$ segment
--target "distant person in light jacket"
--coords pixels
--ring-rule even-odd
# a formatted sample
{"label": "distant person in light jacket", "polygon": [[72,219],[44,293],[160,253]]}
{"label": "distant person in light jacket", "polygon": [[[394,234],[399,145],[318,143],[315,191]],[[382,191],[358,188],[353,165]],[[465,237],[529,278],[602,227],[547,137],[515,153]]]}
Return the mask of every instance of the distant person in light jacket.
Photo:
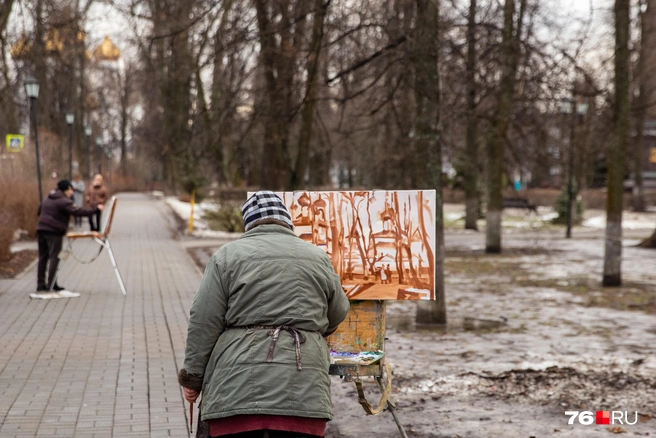
{"label": "distant person in light jacket", "polygon": [[[95,174],[86,195],[86,201],[91,206],[100,204],[104,205],[109,198],[109,193],[107,188],[104,184],[102,175]],[[101,221],[101,211],[99,211],[94,215],[89,217],[90,231],[100,231]]]}
{"label": "distant person in light jacket", "polygon": [[[81,177],[79,173],[76,173],[71,184],[74,190],[73,197],[73,201],[78,208],[82,208],[83,206],[85,191],[85,184]],[[82,222],[82,216],[74,216],[74,222],[77,227],[81,226]]]}
{"label": "distant person in light jacket", "polygon": [[259,191],[248,199],[242,209],[246,233],[241,238],[223,246],[211,257],[191,308],[184,365],[178,380],[183,387],[186,400],[193,404],[201,391],[203,395],[200,410],[201,421],[197,436],[259,438],[267,433],[269,438],[315,437],[324,435],[326,422],[332,418],[329,371],[330,357],[325,337],[334,332],[347,315],[349,303],[329,257],[324,251],[302,240],[294,234],[291,216],[280,198],[271,191]]}

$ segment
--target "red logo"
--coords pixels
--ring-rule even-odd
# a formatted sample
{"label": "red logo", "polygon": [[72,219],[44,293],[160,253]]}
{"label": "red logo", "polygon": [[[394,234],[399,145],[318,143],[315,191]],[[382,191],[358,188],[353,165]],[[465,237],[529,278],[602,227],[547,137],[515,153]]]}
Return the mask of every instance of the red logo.
{"label": "red logo", "polygon": [[610,424],[610,411],[596,411],[596,424],[607,425],[605,424]]}

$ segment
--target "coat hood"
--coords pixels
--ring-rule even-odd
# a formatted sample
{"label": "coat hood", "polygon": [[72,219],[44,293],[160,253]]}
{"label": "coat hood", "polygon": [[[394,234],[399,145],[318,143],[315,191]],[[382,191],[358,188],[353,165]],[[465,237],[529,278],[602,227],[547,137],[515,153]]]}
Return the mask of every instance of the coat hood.
{"label": "coat hood", "polygon": [[54,200],[59,199],[67,197],[66,196],[64,192],[58,189],[54,189],[56,190],[52,190],[48,195],[48,198]]}

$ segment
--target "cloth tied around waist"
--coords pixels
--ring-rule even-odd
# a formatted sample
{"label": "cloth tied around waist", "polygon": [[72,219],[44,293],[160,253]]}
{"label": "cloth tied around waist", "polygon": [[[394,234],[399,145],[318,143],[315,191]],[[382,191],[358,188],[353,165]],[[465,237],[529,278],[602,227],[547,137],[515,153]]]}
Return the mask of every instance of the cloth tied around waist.
{"label": "cloth tied around waist", "polygon": [[301,345],[307,340],[303,332],[316,333],[320,333],[317,331],[304,330],[292,326],[284,325],[277,326],[261,325],[248,325],[246,326],[235,326],[227,327],[226,330],[245,329],[254,329],[269,330],[267,335],[272,336],[272,338],[266,361],[269,363],[273,361],[273,357],[276,344],[281,331],[282,330],[286,331],[294,339],[296,354],[297,369],[302,371],[301,349]]}

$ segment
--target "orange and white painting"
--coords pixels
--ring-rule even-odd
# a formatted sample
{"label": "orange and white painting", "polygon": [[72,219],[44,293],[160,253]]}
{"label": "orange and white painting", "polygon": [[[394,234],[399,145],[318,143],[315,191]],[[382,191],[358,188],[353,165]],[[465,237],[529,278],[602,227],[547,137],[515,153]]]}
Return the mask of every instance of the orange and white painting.
{"label": "orange and white painting", "polygon": [[336,272],[340,275],[343,287],[349,299],[360,300],[379,299],[430,300],[435,298],[434,286],[435,220],[436,191],[431,190],[392,191],[377,190],[373,191],[312,191],[278,192],[291,214],[296,234],[302,239],[323,249],[330,257]]}

